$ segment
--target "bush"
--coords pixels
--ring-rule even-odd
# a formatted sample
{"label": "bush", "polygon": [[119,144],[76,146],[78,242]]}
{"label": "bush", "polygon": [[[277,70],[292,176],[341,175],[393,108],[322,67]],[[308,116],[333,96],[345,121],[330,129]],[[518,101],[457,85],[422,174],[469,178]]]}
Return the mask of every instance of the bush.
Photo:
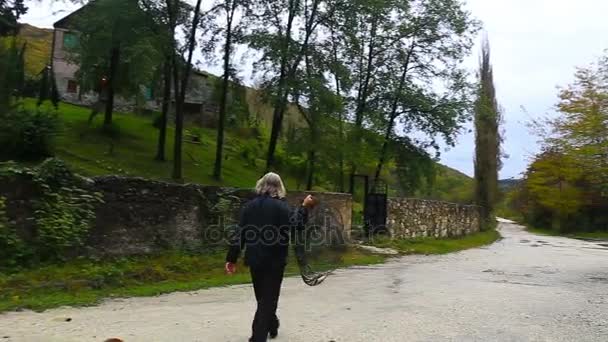
{"label": "bush", "polygon": [[0,132],[0,160],[7,160],[11,159],[20,160],[36,160],[53,155],[54,138],[58,132],[59,126],[59,121],[56,113],[39,110],[35,111],[13,108],[4,113],[0,113],[0,118],[3,128]]}
{"label": "bush", "polygon": [[260,150],[258,145],[254,143],[248,143],[241,145],[238,152],[240,156],[247,164],[249,166],[255,167],[256,165],[256,161],[261,154],[262,153]]}
{"label": "bush", "polygon": [[25,246],[22,240],[18,236],[14,228],[10,224],[6,212],[5,198],[0,195],[0,267],[15,267],[22,263],[22,259],[28,254]]}

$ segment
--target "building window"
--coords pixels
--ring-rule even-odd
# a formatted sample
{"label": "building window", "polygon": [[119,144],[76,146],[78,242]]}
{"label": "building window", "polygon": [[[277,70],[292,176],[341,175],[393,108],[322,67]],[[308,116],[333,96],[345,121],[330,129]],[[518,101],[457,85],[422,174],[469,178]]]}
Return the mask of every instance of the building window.
{"label": "building window", "polygon": [[145,100],[148,101],[152,101],[154,98],[154,93],[152,88],[150,87],[144,87],[143,95]]}
{"label": "building window", "polygon": [[63,37],[63,48],[67,50],[73,49],[77,47],[78,41],[78,37],[75,33],[71,32],[64,32]]}
{"label": "building window", "polygon": [[67,85],[67,93],[77,93],[78,89],[78,84],[76,81],[72,80],[68,80]]}

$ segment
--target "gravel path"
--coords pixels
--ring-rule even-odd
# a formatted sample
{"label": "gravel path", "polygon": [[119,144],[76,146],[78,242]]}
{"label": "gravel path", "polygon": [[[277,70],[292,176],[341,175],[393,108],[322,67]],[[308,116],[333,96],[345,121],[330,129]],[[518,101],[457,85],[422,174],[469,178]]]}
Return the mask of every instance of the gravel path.
{"label": "gravel path", "polygon": [[[360,267],[336,272],[323,285],[313,288],[306,287],[298,278],[285,279],[279,312],[283,325],[277,342],[383,341],[608,341],[608,245],[563,238],[532,235],[516,225],[504,221],[499,226],[504,239],[491,246],[444,256],[407,256],[376,267]],[[254,306],[251,286],[234,286],[187,293],[178,293],[152,298],[138,298],[109,301],[99,306],[87,308],[62,308],[41,313],[23,312],[0,315],[0,341],[101,341],[109,337],[120,337],[127,341],[247,341]]]}

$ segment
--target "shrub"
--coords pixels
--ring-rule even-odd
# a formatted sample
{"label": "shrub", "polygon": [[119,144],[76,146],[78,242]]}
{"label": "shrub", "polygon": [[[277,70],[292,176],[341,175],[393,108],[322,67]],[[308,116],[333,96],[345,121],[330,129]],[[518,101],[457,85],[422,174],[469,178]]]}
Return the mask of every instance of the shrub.
{"label": "shrub", "polygon": [[255,167],[257,159],[262,156],[263,152],[258,144],[253,142],[249,143],[246,143],[240,146],[238,152],[240,156],[247,164],[249,166]]}
{"label": "shrub", "polygon": [[5,197],[0,196],[0,266],[9,267],[14,267],[20,264],[23,258],[28,254],[25,246],[22,240],[18,236],[13,226],[9,222],[6,213]]}
{"label": "shrub", "polygon": [[59,130],[59,121],[56,113],[39,110],[35,111],[13,108],[4,113],[0,113],[0,118],[3,128],[0,132],[0,158],[6,160],[10,159],[21,160],[37,160],[46,157],[52,156],[54,139]]}

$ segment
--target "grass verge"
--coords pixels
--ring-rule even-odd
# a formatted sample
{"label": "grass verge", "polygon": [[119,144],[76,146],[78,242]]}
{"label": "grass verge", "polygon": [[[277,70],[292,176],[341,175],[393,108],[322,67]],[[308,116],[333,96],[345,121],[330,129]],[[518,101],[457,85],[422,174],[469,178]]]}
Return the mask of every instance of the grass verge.
{"label": "grass verge", "polygon": [[552,236],[559,236],[577,239],[591,239],[608,240],[608,232],[580,232],[566,233],[562,233],[549,229],[539,228],[527,226],[526,230],[532,233],[543,235]]}
{"label": "grass verge", "polygon": [[[107,298],[153,296],[180,291],[191,291],[213,287],[249,283],[250,279],[247,267],[240,263],[236,275],[228,276],[223,271],[225,251],[217,251],[203,254],[170,253],[154,256],[127,258],[112,260],[78,260],[60,265],[52,265],[10,273],[0,273],[0,312],[27,309],[38,311],[63,306],[83,306],[96,304]],[[490,244],[500,238],[499,232],[491,230],[456,239],[429,239],[391,240],[387,238],[374,239],[373,246],[396,249],[403,254],[444,254]],[[326,251],[310,262],[314,270],[325,270],[360,265],[370,265],[384,262],[388,256],[374,254],[355,248],[350,247],[340,251]],[[290,259],[286,272],[289,277],[299,274],[295,261]]]}
{"label": "grass verge", "polygon": [[477,247],[488,245],[500,239],[500,235],[496,230],[492,229],[459,238],[449,239],[419,238],[415,239],[396,239],[392,240],[388,238],[375,238],[371,245],[382,248],[391,248],[396,250],[403,254],[445,254]]}
{"label": "grass verge", "polygon": [[[248,283],[250,279],[248,269],[241,264],[236,275],[230,276],[224,275],[224,263],[225,251],[203,254],[191,254],[175,253],[153,256],[101,261],[89,260],[79,260],[60,265],[53,265],[11,273],[0,274],[0,312],[27,309],[38,311],[63,306],[82,306],[95,304],[106,298],[148,296],[152,296],[179,291],[190,291],[212,287]],[[353,248],[349,248],[343,251],[328,251],[310,263],[318,270],[382,263],[386,258]],[[286,271],[287,275],[299,275],[295,261],[290,260]]]}

